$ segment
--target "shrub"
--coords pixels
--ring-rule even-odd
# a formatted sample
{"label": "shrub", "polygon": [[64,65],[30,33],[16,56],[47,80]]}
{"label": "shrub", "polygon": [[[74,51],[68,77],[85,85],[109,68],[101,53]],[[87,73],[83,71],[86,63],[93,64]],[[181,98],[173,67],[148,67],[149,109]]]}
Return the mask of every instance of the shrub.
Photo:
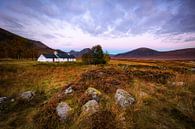
{"label": "shrub", "polygon": [[86,64],[106,64],[109,60],[110,58],[108,54],[104,54],[101,46],[99,45],[95,45],[97,46],[92,47],[91,51],[90,51],[82,56],[82,61]]}

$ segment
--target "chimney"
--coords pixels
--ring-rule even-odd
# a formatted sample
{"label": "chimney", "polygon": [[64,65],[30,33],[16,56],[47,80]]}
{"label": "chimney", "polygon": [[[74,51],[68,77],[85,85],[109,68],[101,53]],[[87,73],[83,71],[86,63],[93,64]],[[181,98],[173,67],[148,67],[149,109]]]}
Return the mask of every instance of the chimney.
{"label": "chimney", "polygon": [[57,55],[59,53],[56,51],[54,51],[54,54]]}

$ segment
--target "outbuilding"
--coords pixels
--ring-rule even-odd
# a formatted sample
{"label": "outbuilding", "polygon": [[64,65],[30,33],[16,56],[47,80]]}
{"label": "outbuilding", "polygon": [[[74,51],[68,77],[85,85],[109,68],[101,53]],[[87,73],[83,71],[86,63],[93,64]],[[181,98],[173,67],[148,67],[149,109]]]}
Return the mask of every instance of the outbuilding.
{"label": "outbuilding", "polygon": [[72,55],[64,53],[59,53],[56,51],[55,50],[54,54],[41,54],[37,60],[37,61],[42,62],[71,62],[76,61],[76,59],[74,55]]}

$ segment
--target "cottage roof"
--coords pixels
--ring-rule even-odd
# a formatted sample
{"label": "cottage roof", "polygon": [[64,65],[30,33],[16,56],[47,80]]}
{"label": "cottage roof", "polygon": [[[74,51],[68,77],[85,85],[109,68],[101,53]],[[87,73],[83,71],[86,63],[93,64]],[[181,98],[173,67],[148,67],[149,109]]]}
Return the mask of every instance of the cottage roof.
{"label": "cottage roof", "polygon": [[69,55],[69,58],[75,58],[75,56],[73,55]]}
{"label": "cottage roof", "polygon": [[57,58],[56,55],[52,54],[43,54],[43,56],[45,56],[47,58]]}
{"label": "cottage roof", "polygon": [[75,56],[73,55],[69,55],[65,53],[57,53],[59,54],[54,55],[56,54],[43,54],[43,56],[45,56],[47,58],[75,58]]}
{"label": "cottage roof", "polygon": [[69,58],[68,54],[63,53],[60,53],[56,54],[59,58]]}

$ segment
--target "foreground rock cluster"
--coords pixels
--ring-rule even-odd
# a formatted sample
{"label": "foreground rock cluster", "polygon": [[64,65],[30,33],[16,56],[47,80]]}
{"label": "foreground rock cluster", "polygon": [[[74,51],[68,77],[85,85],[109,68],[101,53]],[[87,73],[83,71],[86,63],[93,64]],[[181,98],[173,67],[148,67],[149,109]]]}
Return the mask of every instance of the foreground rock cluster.
{"label": "foreground rock cluster", "polygon": [[[87,101],[81,108],[81,112],[80,116],[89,116],[99,111],[100,109],[99,101],[102,96],[102,93],[98,90],[94,88],[90,87],[84,92],[85,95],[89,95],[93,98],[92,99]],[[122,89],[117,89],[114,97],[115,99],[116,104],[117,104],[123,109],[125,109],[130,106],[135,102],[135,98],[130,94],[126,91]],[[60,120],[66,120],[69,116],[71,113],[73,107],[71,108],[69,104],[65,102],[59,102],[56,108],[56,112],[59,117],[60,117]],[[73,91],[72,87],[68,87],[68,88],[64,90],[66,91],[64,92],[67,96],[67,94],[72,94],[73,92]]]}
{"label": "foreground rock cluster", "polygon": [[9,106],[15,102],[18,101],[16,102],[23,101],[28,103],[31,102],[31,101],[35,96],[36,95],[34,91],[26,91],[21,93],[17,96],[15,97],[5,97],[7,96],[0,97],[0,113],[7,112],[5,111],[9,110]]}

